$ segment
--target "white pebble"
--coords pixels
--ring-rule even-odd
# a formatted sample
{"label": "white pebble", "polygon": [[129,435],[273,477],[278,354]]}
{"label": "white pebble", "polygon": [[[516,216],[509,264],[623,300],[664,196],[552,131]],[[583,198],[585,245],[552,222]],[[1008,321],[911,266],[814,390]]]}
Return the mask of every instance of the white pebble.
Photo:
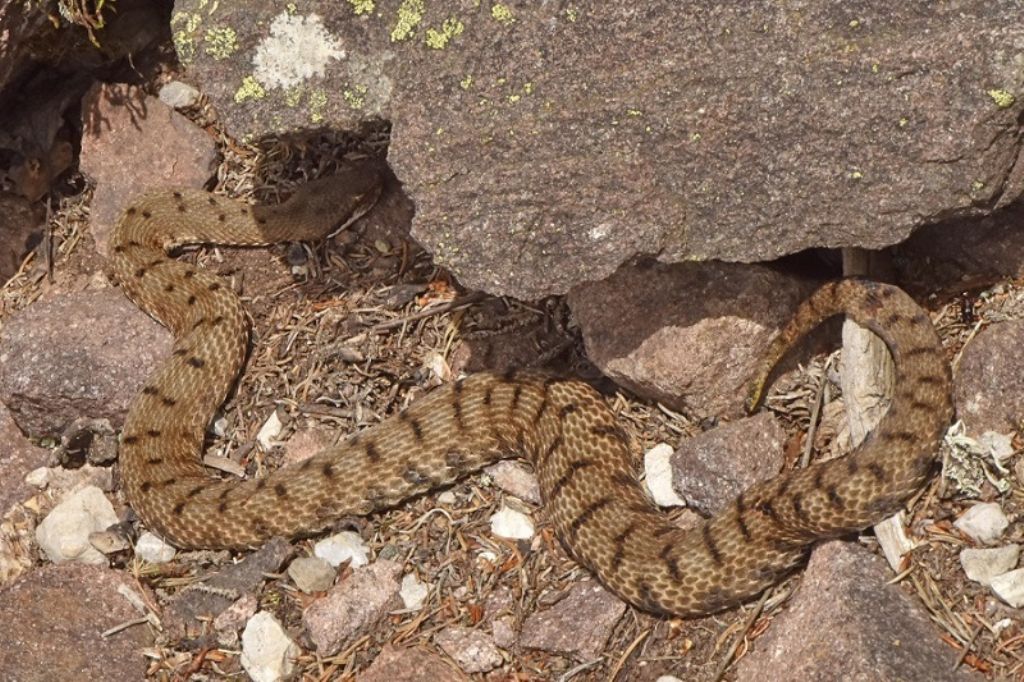
{"label": "white pebble", "polygon": [[158,95],[159,99],[165,104],[176,109],[187,108],[194,105],[198,101],[200,93],[197,89],[189,85],[179,81],[171,81],[160,88]]}
{"label": "white pebble", "polygon": [[902,558],[919,544],[907,536],[904,520],[904,513],[901,511],[896,514],[880,522],[874,526],[876,537],[892,570],[898,573],[902,570]]}
{"label": "white pebble", "polygon": [[533,537],[535,530],[532,520],[525,514],[505,506],[490,518],[491,530],[497,536],[510,539],[529,539]]}
{"label": "white pebble", "polygon": [[241,664],[254,682],[277,682],[290,675],[294,667],[293,659],[299,654],[299,648],[289,637],[281,625],[273,615],[266,611],[261,611],[253,616],[248,622],[242,635],[242,645]]}
{"label": "white pebble", "polygon": [[50,480],[50,471],[48,467],[38,467],[25,475],[24,480],[27,484],[35,487],[41,489],[45,488],[48,484]]}
{"label": "white pebble", "polygon": [[105,564],[107,560],[103,554],[92,546],[89,540],[90,533],[101,531],[119,522],[111,504],[98,487],[88,486],[67,497],[51,511],[36,529],[36,540],[51,561],[57,563],[70,561],[92,564]]}
{"label": "white pebble", "polygon": [[167,543],[157,536],[147,531],[141,534],[136,543],[135,548],[135,555],[152,564],[157,564],[169,562],[173,559],[176,553],[176,548]]}
{"label": "white pebble", "polygon": [[1008,527],[1009,521],[999,505],[995,503],[981,503],[973,506],[961,515],[954,524],[954,526],[977,542],[988,544],[997,540]]}
{"label": "white pebble", "polygon": [[992,625],[993,634],[998,637],[1003,631],[1012,625],[1014,625],[1014,620],[1010,618],[1005,618],[998,621]]}
{"label": "white pebble", "polygon": [[1019,544],[1012,544],[1001,547],[995,548],[968,548],[961,551],[960,556],[960,562],[968,578],[984,585],[990,585],[993,578],[1015,568],[1019,560],[1020,548]]}
{"label": "white pebble", "polygon": [[435,377],[443,382],[449,381],[452,375],[451,368],[445,359],[440,353],[432,352],[428,356],[424,364],[428,368]]}
{"label": "white pebble", "polygon": [[406,609],[415,610],[421,609],[424,601],[429,593],[429,587],[420,581],[415,573],[407,573],[402,579],[399,594]]}
{"label": "white pebble", "polygon": [[685,506],[685,500],[678,495],[672,484],[672,475],[671,458],[674,453],[674,449],[666,443],[660,443],[644,453],[645,483],[654,501],[658,506],[665,507]]}
{"label": "white pebble", "polygon": [[1024,606],[1024,569],[1016,569],[1003,574],[993,577],[990,583],[990,587],[997,596],[1012,607],[1017,608]]}
{"label": "white pebble", "polygon": [[655,682],[684,682],[679,678],[672,675],[662,675],[657,678]]}
{"label": "white pebble", "polygon": [[256,439],[264,451],[270,450],[273,446],[277,444],[277,439],[281,432],[283,425],[278,415],[277,410],[273,410],[261,427],[256,435]]}
{"label": "white pebble", "polygon": [[454,505],[457,501],[455,493],[450,490],[446,490],[437,496],[437,502],[444,505],[449,506]]}
{"label": "white pebble", "polygon": [[336,573],[335,569],[323,558],[314,556],[312,557],[300,557],[293,560],[289,565],[288,574],[299,589],[304,593],[322,592],[328,590],[333,584]]}
{"label": "white pebble", "polygon": [[228,421],[226,417],[220,416],[213,421],[210,428],[213,434],[219,437],[223,437],[227,433],[228,425]]}
{"label": "white pebble", "polygon": [[314,547],[315,556],[322,558],[335,568],[346,561],[349,561],[352,568],[356,568],[367,564],[369,549],[357,533],[349,531],[344,531],[328,537],[316,543]]}
{"label": "white pebble", "polygon": [[255,595],[251,593],[246,593],[218,615],[213,622],[213,627],[217,635],[217,640],[222,646],[237,649],[239,644],[239,632],[252,616],[256,614],[258,607],[258,601]]}

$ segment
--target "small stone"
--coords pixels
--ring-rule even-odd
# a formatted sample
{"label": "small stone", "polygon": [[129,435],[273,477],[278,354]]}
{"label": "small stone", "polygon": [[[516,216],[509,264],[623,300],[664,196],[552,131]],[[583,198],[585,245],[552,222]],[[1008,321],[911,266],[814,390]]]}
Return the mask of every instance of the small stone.
{"label": "small stone", "polygon": [[260,445],[264,451],[268,451],[277,444],[277,439],[281,432],[283,425],[281,420],[276,410],[273,410],[260,428],[256,436],[256,440]]}
{"label": "small stone", "polygon": [[537,505],[541,504],[541,499],[539,483],[535,475],[521,465],[509,460],[503,460],[484,469],[484,473],[490,476],[494,483],[505,492],[527,502]]}
{"label": "small stone", "polygon": [[626,604],[595,582],[588,581],[575,584],[567,596],[549,609],[530,615],[523,624],[520,646],[571,655],[583,660],[591,660],[601,653],[615,625],[626,609]]}
{"label": "small stone", "polygon": [[242,636],[242,653],[240,659],[242,665],[254,682],[277,682],[290,674],[294,666],[293,660],[300,652],[298,646],[294,643],[274,616],[265,610],[253,615],[247,624]]}
{"label": "small stone", "polygon": [[231,647],[237,647],[239,639],[238,632],[256,614],[258,607],[258,599],[254,594],[248,593],[238,599],[215,618],[212,625],[218,636],[218,641],[222,646]]}
{"label": "small stone", "polygon": [[435,682],[443,680],[445,682],[467,682],[468,678],[442,657],[419,648],[397,648],[387,643],[373,662],[358,678],[359,682]]}
{"label": "small stone", "polygon": [[190,85],[179,81],[170,81],[159,89],[158,97],[163,103],[176,109],[183,109],[188,108],[196,104],[199,98],[200,94],[198,90]]}
{"label": "small stone", "polygon": [[535,530],[534,525],[530,517],[523,513],[506,506],[490,517],[491,531],[497,536],[510,539],[529,539],[533,537]]}
{"label": "small stone", "polygon": [[902,570],[902,558],[916,547],[919,544],[909,537],[906,532],[905,518],[904,511],[900,512],[880,522],[874,526],[876,537],[891,568],[897,573]]}
{"label": "small stone", "polygon": [[954,524],[956,528],[976,541],[984,544],[988,544],[996,541],[1008,527],[1009,521],[999,505],[995,503],[981,503],[973,506],[961,515]]}
{"label": "small stone", "polygon": [[684,682],[679,678],[672,675],[663,675],[656,678],[655,682]]}
{"label": "small stone", "polygon": [[28,484],[40,489],[44,489],[48,485],[50,477],[50,471],[48,467],[39,467],[26,474],[24,481]]}
{"label": "small stone", "polygon": [[326,596],[317,600],[303,612],[302,621],[320,656],[331,656],[338,652],[346,643],[375,627],[380,620],[401,601],[398,595],[400,588],[398,577],[403,569],[400,563],[384,560],[378,560],[371,564],[357,569],[346,579],[333,587]]}
{"label": "small stone", "polygon": [[36,529],[36,541],[54,564],[69,561],[92,564],[106,564],[106,557],[89,543],[90,533],[104,530],[119,522],[111,504],[100,489],[94,486],[88,486],[67,497],[51,511]]}
{"label": "small stone", "polygon": [[295,584],[300,590],[306,593],[321,592],[331,589],[336,573],[335,569],[325,559],[315,556],[313,557],[299,557],[293,560],[289,566],[288,573]]}
{"label": "small stone", "polygon": [[674,450],[671,446],[665,443],[659,443],[644,453],[645,483],[655,504],[662,507],[668,507],[685,506],[685,500],[676,493],[672,483],[672,473],[671,460]]}
{"label": "small stone", "polygon": [[435,637],[435,641],[441,649],[457,663],[463,671],[470,674],[487,672],[499,666],[503,661],[502,655],[491,638],[478,630],[459,626],[453,626],[440,631]]}
{"label": "small stone", "polygon": [[142,533],[136,542],[135,549],[136,556],[152,564],[166,563],[174,559],[177,551],[175,547],[169,544],[151,532],[146,531]]}
{"label": "small stone", "polygon": [[1019,560],[1020,548],[1019,544],[1011,544],[1002,547],[994,548],[966,548],[960,552],[960,562],[968,578],[987,586],[991,584],[992,579],[1015,568]]}
{"label": "small stone", "polygon": [[455,493],[450,490],[446,490],[439,494],[436,499],[438,503],[448,506],[454,505],[457,501]]}
{"label": "small stone", "polygon": [[408,573],[402,577],[400,592],[400,596],[406,609],[413,610],[421,609],[424,601],[429,594],[429,587],[425,584],[421,582],[415,573]]}
{"label": "small stone", "polygon": [[369,549],[357,532],[345,531],[330,536],[316,543],[314,547],[314,555],[323,559],[335,569],[344,562],[349,561],[352,568],[368,565],[368,555]]}
{"label": "small stone", "polygon": [[507,649],[511,648],[515,642],[515,634],[513,626],[514,618],[511,616],[502,616],[494,620],[491,626],[493,639],[496,645],[502,648]]}
{"label": "small stone", "polygon": [[745,417],[719,426],[682,441],[672,457],[674,487],[692,508],[706,514],[715,514],[727,507],[742,492],[754,484],[774,477],[782,468],[787,434],[777,419],[767,410],[750,417]]}
{"label": "small stone", "polygon": [[226,435],[228,428],[228,422],[227,418],[223,416],[216,417],[209,427],[211,432],[218,437],[222,437]]}
{"label": "small stone", "polygon": [[1014,608],[1019,608],[1024,607],[1024,569],[1015,569],[997,576],[992,577],[990,583],[990,587],[995,594],[1002,600]]}
{"label": "small stone", "polygon": [[442,354],[435,352],[431,352],[428,356],[423,365],[429,369],[434,376],[442,382],[450,381],[452,374],[451,368]]}

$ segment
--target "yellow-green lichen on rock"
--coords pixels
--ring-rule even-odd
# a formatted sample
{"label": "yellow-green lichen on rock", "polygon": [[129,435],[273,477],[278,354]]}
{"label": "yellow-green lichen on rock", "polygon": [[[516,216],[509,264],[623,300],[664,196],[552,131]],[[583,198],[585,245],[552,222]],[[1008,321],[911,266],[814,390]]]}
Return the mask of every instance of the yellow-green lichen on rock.
{"label": "yellow-green lichen on rock", "polygon": [[237,34],[234,29],[227,27],[211,27],[206,32],[204,36],[204,51],[215,59],[219,60],[228,58],[238,50],[238,45]]}
{"label": "yellow-green lichen on rock", "polygon": [[294,108],[300,104],[304,93],[304,89],[300,84],[289,88],[285,92],[284,99],[286,106]]}
{"label": "yellow-green lichen on rock", "polygon": [[1015,98],[1013,94],[1007,90],[1003,89],[990,89],[987,93],[999,109],[1010,108],[1015,102]]}
{"label": "yellow-green lichen on rock", "polygon": [[511,10],[507,5],[500,3],[495,3],[491,9],[491,17],[498,21],[506,24],[515,22],[515,18]]}
{"label": "yellow-green lichen on rock", "polygon": [[397,21],[390,35],[391,42],[399,42],[408,39],[422,20],[425,12],[425,6],[423,0],[404,0],[398,8],[397,17]]}
{"label": "yellow-green lichen on rock", "polygon": [[241,86],[235,91],[234,99],[236,103],[242,103],[246,101],[265,98],[266,94],[264,87],[251,75],[247,75],[243,79]]}
{"label": "yellow-green lichen on rock", "polygon": [[462,34],[464,30],[464,26],[462,22],[455,17],[451,17],[443,22],[441,30],[437,30],[432,28],[426,31],[426,44],[433,49],[444,49],[452,39]]}
{"label": "yellow-green lichen on rock", "polygon": [[308,100],[308,105],[310,121],[318,124],[323,122],[328,102],[328,98],[325,90],[321,89],[317,89],[310,92]]}
{"label": "yellow-green lichen on rock", "polygon": [[368,87],[364,85],[356,85],[351,88],[343,91],[342,96],[351,109],[361,109],[365,103],[365,97],[368,91]]}
{"label": "yellow-green lichen on rock", "polygon": [[357,15],[371,14],[375,8],[375,4],[374,0],[348,0],[349,4],[352,6],[353,12]]}
{"label": "yellow-green lichen on rock", "polygon": [[199,13],[176,12],[171,20],[172,39],[178,57],[182,64],[188,64],[194,59],[196,50],[195,39],[196,33],[202,21],[202,17]]}

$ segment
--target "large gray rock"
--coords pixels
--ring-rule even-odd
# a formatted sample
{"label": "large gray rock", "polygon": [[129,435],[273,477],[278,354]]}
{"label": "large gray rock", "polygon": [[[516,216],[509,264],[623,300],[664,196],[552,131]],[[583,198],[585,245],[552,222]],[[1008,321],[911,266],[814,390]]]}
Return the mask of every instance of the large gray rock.
{"label": "large gray rock", "polygon": [[201,188],[210,177],[216,157],[216,144],[211,136],[158,99],[133,86],[96,84],[81,98],[85,122],[82,139],[81,168],[97,185],[91,203],[90,226],[92,235],[100,255],[106,256],[108,243],[121,212],[135,199],[151,191],[170,188]]}
{"label": "large gray rock", "polygon": [[1016,430],[1024,417],[1024,368],[1020,349],[1024,341],[1024,320],[1014,320],[991,325],[984,329],[964,348],[954,381],[954,394],[958,415],[964,421],[969,433],[976,436],[988,431],[1006,433]]}
{"label": "large gray rock", "polygon": [[0,333],[0,397],[23,432],[36,437],[58,435],[78,417],[106,418],[119,427],[131,401],[142,387],[145,379],[158,362],[170,353],[171,337],[167,331],[140,311],[117,289],[107,288],[59,295],[35,302],[7,319]]}
{"label": "large gray rock", "polygon": [[724,509],[744,490],[754,484],[771,478],[778,474],[784,463],[786,432],[770,411],[765,411],[756,415],[725,424],[682,441],[672,457],[673,487],[687,502],[688,506],[706,515],[716,514]]}
{"label": "large gray rock", "polygon": [[[817,287],[814,281],[797,279],[767,267],[720,263],[644,264],[623,267],[606,280],[576,288],[567,299],[582,330],[588,356],[608,377],[637,393],[698,417],[742,415],[747,385],[772,337],[789,319],[798,305]],[[806,343],[791,351],[780,369],[785,369],[798,359],[806,359],[813,344]],[[811,336],[816,342],[826,337],[821,333]]]}
{"label": "large gray rock", "polygon": [[390,159],[418,209],[412,233],[469,286],[525,298],[566,291],[579,282],[601,280],[635,253],[655,254],[667,261],[716,258],[750,263],[816,246],[880,247],[899,242],[920,225],[953,217],[985,214],[1021,195],[1024,164],[1018,162],[1023,78],[1019,62],[1024,31],[1017,2],[972,0],[922,5],[865,0],[851,3],[687,3],[601,3],[575,6],[553,3],[308,2],[293,14],[275,3],[207,3],[203,0],[178,0],[172,22],[179,55],[233,133],[242,138],[326,125],[346,127],[377,116],[394,123]]}
{"label": "large gray rock", "polygon": [[95,566],[64,565],[39,568],[0,592],[0,617],[5,626],[0,629],[0,668],[3,679],[30,682],[57,680],[98,680],[134,682],[145,678],[147,663],[141,652],[142,648],[151,644],[152,638],[147,627],[128,627],[109,637],[101,636],[105,630],[138,618],[139,614],[117,590],[126,588],[132,592],[138,592],[138,583],[108,569]]}
{"label": "large gray rock", "polygon": [[891,576],[883,560],[856,544],[834,541],[818,546],[813,553],[799,588],[784,613],[776,617],[768,631],[736,667],[736,679],[740,682],[783,680],[874,682],[894,680],[967,681],[979,678],[954,667],[959,654],[941,641],[939,632],[929,620],[922,607],[903,594],[899,586],[887,583]]}

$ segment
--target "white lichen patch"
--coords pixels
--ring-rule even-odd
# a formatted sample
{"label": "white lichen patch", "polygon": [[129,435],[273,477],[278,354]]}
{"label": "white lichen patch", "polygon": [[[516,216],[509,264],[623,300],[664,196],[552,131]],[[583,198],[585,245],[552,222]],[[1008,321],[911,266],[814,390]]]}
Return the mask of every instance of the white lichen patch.
{"label": "white lichen patch", "polygon": [[327,31],[318,15],[291,16],[287,13],[280,13],[271,23],[269,36],[257,47],[253,60],[255,79],[268,88],[289,89],[311,78],[324,76],[328,62],[333,59],[343,59],[346,54],[337,38]]}

